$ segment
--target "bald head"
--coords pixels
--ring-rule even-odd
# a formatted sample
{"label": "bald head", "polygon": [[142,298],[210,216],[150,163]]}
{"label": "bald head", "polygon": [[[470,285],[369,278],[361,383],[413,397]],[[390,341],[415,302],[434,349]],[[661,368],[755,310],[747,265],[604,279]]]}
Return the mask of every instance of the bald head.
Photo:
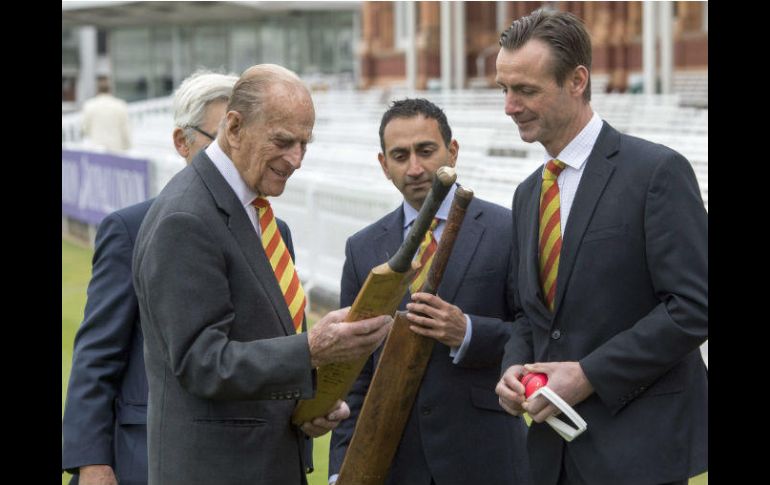
{"label": "bald head", "polygon": [[309,90],[295,73],[281,66],[273,64],[260,64],[248,68],[241,76],[233,88],[233,92],[226,111],[237,111],[243,116],[245,125],[263,117],[267,99],[277,97],[296,97],[312,110],[312,101]]}

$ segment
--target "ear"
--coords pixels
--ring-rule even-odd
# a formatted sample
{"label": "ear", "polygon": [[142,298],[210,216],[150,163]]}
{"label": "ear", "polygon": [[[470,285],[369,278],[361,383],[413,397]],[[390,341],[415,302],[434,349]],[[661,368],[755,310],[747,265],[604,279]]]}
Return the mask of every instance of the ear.
{"label": "ear", "polygon": [[586,67],[582,65],[578,65],[574,70],[571,77],[570,82],[570,90],[572,95],[576,97],[582,97],[584,92],[587,87],[588,81],[590,74]]}
{"label": "ear", "polygon": [[241,137],[243,125],[243,117],[238,111],[228,111],[225,118],[224,134],[229,146],[233,149],[238,149],[240,146]]}
{"label": "ear", "polygon": [[378,153],[378,159],[384,174],[388,180],[391,180],[391,177],[387,168],[387,162],[383,153]]}
{"label": "ear", "polygon": [[452,139],[449,145],[449,149],[450,157],[449,166],[454,167],[456,163],[459,152],[459,145],[456,139]]}
{"label": "ear", "polygon": [[175,148],[179,155],[183,157],[186,160],[190,154],[190,149],[186,137],[182,128],[176,127],[173,131],[172,135]]}

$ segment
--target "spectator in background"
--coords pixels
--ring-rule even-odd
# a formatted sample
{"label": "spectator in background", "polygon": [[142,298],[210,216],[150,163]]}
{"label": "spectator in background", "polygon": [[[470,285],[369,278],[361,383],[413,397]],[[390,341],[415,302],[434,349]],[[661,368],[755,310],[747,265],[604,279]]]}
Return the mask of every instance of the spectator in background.
{"label": "spectator in background", "polygon": [[[138,229],[153,199],[109,214],[101,223],[97,231],[92,273],[83,322],[75,338],[72,368],[63,420],[62,469],[74,474],[71,484],[143,484],[147,483],[146,412],[147,386],[143,354],[143,339],[139,322],[138,305],[132,282],[131,269],[132,252]],[[173,140],[175,149],[188,162],[215,137],[237,76],[199,71],[184,80],[175,93],[173,100],[174,122]]]}
{"label": "spectator in background", "polygon": [[113,96],[111,92],[110,79],[105,76],[99,76],[97,83],[97,95],[84,103],[82,115],[82,131],[85,141],[90,144],[97,145],[114,152],[122,152],[131,148],[128,111],[126,102]]}
{"label": "spectator in background", "polygon": [[[514,309],[517,316],[503,359],[503,374],[497,388],[502,406],[514,416],[526,411],[534,419],[527,437],[534,482],[540,485],[573,484],[686,485],[689,477],[706,471],[708,460],[708,378],[699,348],[708,336],[708,220],[692,166],[682,155],[662,145],[620,133],[593,111],[590,101],[591,40],[580,19],[569,13],[540,10],[515,21],[501,35],[496,80],[504,94],[504,112],[513,119],[524,142],[541,142],[547,153],[546,162],[516,188],[513,201]],[[587,422],[587,430],[569,443],[543,422],[558,410],[542,396],[526,400],[520,377],[529,372],[546,373],[549,387],[575,409]]]}

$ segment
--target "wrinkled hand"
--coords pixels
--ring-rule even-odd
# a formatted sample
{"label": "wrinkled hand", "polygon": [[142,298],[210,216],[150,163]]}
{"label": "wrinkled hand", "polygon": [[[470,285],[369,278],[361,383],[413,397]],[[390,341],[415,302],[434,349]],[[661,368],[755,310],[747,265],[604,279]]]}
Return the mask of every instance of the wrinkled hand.
{"label": "wrinkled hand", "polygon": [[525,411],[522,406],[525,401],[525,386],[521,383],[519,379],[525,373],[523,365],[513,365],[506,370],[499,381],[495,389],[496,394],[499,396],[499,402],[502,408],[507,412],[515,416],[519,416]]}
{"label": "wrinkled hand", "polygon": [[118,482],[113,470],[110,465],[87,465],[79,468],[79,484],[84,485],[118,485]]}
{"label": "wrinkled hand", "polygon": [[335,362],[345,362],[370,355],[383,341],[390,329],[392,321],[392,317],[384,315],[354,322],[343,322],[349,311],[350,307],[346,307],[329,313],[316,323],[308,333],[308,341],[312,366],[316,368],[323,365]]}
{"label": "wrinkled hand", "polygon": [[[575,405],[584,400],[594,392],[593,387],[586,377],[579,363],[573,361],[569,362],[553,362],[529,364],[524,365],[525,374],[531,372],[545,373],[548,378],[547,386],[571,406]],[[559,409],[544,397],[540,395],[523,403],[522,407],[532,418],[535,422],[540,423],[550,416],[560,413]]]}
{"label": "wrinkled hand", "polygon": [[413,302],[408,303],[406,307],[409,312],[405,315],[412,324],[409,329],[420,335],[434,339],[450,347],[458,347],[462,344],[466,331],[466,318],[462,311],[456,306],[446,302],[439,297],[428,293],[419,292],[412,295]]}
{"label": "wrinkled hand", "polygon": [[318,437],[332,430],[338,426],[340,422],[350,416],[350,410],[347,404],[341,400],[337,400],[335,404],[329,412],[324,416],[320,416],[313,419],[300,425],[300,429],[307,435],[314,438]]}

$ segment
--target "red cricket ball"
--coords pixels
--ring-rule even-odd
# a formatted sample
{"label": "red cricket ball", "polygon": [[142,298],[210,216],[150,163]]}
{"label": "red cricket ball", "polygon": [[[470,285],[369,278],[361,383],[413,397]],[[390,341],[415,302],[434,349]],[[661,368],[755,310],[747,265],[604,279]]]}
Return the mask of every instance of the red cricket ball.
{"label": "red cricket ball", "polygon": [[522,383],[525,387],[525,396],[528,398],[541,387],[545,386],[548,380],[546,374],[542,373],[528,373],[520,379]]}

